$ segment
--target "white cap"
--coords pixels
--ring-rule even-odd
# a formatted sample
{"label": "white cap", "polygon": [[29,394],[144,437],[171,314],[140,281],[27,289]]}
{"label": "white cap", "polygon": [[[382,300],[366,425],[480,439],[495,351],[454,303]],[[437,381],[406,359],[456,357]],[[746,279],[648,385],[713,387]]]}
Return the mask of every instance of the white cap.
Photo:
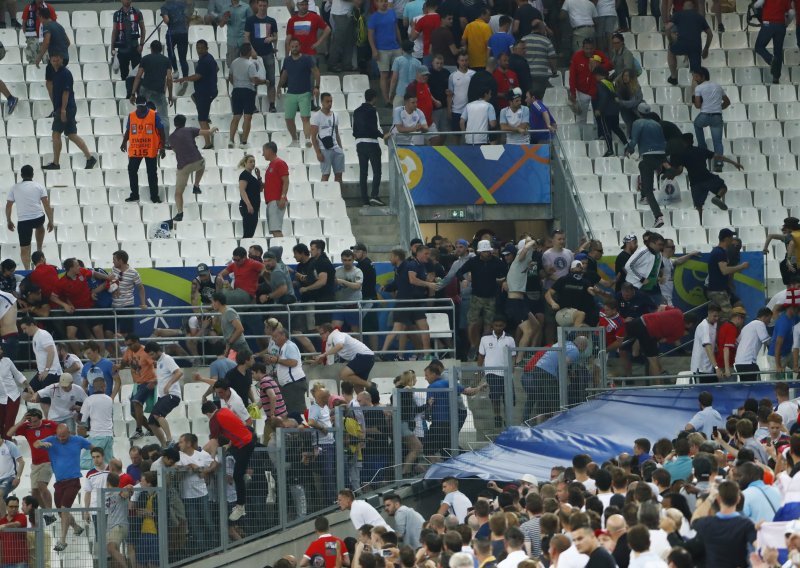
{"label": "white cap", "polygon": [[492,252],[493,249],[489,240],[482,240],[478,242],[477,252]]}
{"label": "white cap", "polygon": [[578,260],[574,260],[571,265],[571,269],[572,267],[573,269],[579,266],[581,266],[582,268],[583,264],[582,261]]}
{"label": "white cap", "polygon": [[521,477],[521,481],[524,482],[530,483],[533,485],[538,485],[538,479],[532,474],[525,474]]}

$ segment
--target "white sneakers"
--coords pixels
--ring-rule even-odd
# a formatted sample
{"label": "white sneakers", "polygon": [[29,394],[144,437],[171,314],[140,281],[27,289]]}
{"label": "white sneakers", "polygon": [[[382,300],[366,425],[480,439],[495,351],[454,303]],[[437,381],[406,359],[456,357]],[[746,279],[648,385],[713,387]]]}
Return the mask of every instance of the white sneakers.
{"label": "white sneakers", "polygon": [[236,504],[233,508],[229,516],[229,521],[237,521],[246,515],[245,506]]}

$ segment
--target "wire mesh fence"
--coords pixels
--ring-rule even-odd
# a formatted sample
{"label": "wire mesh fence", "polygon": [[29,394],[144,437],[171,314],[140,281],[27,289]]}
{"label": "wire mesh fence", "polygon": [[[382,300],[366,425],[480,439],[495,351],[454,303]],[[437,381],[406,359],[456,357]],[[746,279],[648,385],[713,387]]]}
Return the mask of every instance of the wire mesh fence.
{"label": "wire mesh fence", "polygon": [[[36,558],[36,529],[28,525],[28,518],[20,513],[23,520],[13,520],[0,526],[0,566],[16,568],[35,566]],[[15,528],[7,528],[13,523]]]}
{"label": "wire mesh fence", "polygon": [[[98,539],[99,534],[95,523],[101,508],[64,508],[60,509],[38,509],[36,518],[37,544],[34,555],[37,566],[58,566],[62,568],[81,568],[90,567],[105,560],[105,555],[98,555],[101,544]],[[56,521],[48,525],[44,521],[54,516]]]}

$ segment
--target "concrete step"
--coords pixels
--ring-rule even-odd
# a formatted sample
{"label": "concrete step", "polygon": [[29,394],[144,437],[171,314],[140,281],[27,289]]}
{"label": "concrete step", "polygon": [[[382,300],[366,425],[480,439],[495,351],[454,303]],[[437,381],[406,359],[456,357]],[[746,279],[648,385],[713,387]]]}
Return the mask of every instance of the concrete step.
{"label": "concrete step", "polygon": [[[362,204],[359,182],[343,182],[341,186],[342,188],[342,196],[348,207],[359,208]],[[389,174],[383,171],[379,194],[379,198],[388,205],[389,201],[389,183],[386,178]],[[371,182],[370,180],[368,190],[371,191]]]}

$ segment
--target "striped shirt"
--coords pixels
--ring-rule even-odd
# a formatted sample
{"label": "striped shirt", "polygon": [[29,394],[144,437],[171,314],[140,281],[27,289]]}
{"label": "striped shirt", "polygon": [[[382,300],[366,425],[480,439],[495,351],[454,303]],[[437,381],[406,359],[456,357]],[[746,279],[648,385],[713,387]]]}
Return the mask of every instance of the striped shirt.
{"label": "striped shirt", "polygon": [[554,48],[550,40],[546,36],[532,33],[521,38],[525,45],[525,56],[528,62],[531,77],[537,77],[550,76],[551,69],[549,63],[549,59],[556,56]]}
{"label": "striped shirt", "polygon": [[143,284],[140,275],[135,269],[128,267],[124,272],[116,268],[113,269],[113,277],[118,281],[119,287],[118,291],[114,294],[112,302],[112,307],[117,308],[130,307],[135,305],[134,298],[134,289]]}
{"label": "striped shirt", "polygon": [[[266,414],[268,419],[272,417],[281,417],[287,414],[286,406],[279,387],[277,383],[273,377],[267,375],[262,378],[259,383],[259,390],[262,408]],[[273,408],[269,397],[267,393],[271,388],[275,396],[275,404]]]}

